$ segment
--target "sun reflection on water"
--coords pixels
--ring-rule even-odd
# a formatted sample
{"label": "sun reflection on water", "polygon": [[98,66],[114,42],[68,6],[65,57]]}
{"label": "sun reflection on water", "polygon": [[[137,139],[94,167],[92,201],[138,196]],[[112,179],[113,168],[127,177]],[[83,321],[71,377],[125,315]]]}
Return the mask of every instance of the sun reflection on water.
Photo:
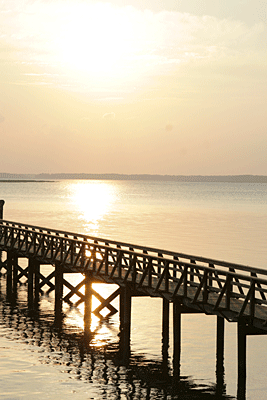
{"label": "sun reflection on water", "polygon": [[[85,181],[67,182],[70,205],[73,209],[73,213],[80,221],[85,232],[93,236],[99,235],[99,231],[100,221],[109,213],[110,213],[118,195],[116,187],[114,184],[108,181],[99,181],[87,180]],[[118,329],[113,327],[114,321],[110,323],[110,319],[101,322],[92,312],[90,330],[93,334],[91,345],[95,347],[101,347],[104,345],[118,334]],[[84,330],[84,303],[75,305],[81,299],[75,294],[69,299],[73,303],[73,307],[66,304],[63,306],[65,315],[64,321],[68,329],[73,329]],[[107,298],[112,290],[109,286],[114,285],[93,284],[93,289],[100,294],[103,298]],[[80,274],[69,274],[68,281],[75,287],[85,278]],[[95,309],[100,305],[100,301],[93,295],[92,302],[92,308]],[[100,313],[104,318],[110,311],[104,308]],[[84,295],[84,285],[78,291]],[[68,289],[64,287],[64,295],[68,295]],[[89,249],[86,254],[89,258],[91,255]],[[97,258],[100,255],[96,254]]]}
{"label": "sun reflection on water", "polygon": [[[118,314],[110,320],[109,317],[106,321],[102,321],[92,313],[91,316],[91,323],[90,330],[93,335],[90,345],[96,347],[101,347],[107,344],[111,340],[117,339],[118,331]],[[84,303],[82,302],[81,304],[71,307],[65,303],[63,306],[63,311],[65,315],[64,321],[68,329],[73,329],[84,330]],[[94,283],[91,287],[105,299],[116,290],[117,286],[98,283]],[[67,279],[75,288],[85,277],[81,274],[68,274]],[[100,305],[100,301],[93,295],[92,298],[92,309],[95,310]],[[105,308],[99,313],[104,317],[109,313],[109,309]],[[74,303],[80,299],[77,295],[74,295],[69,299]],[[118,299],[115,299],[112,303],[118,311]],[[84,285],[79,290],[80,294],[84,294]],[[68,289],[64,286],[64,295],[67,295]]]}
{"label": "sun reflection on water", "polygon": [[75,208],[80,214],[79,219],[83,220],[87,231],[94,235],[98,232],[99,226],[99,222],[103,217],[103,216],[109,212],[116,198],[115,186],[108,182],[104,181],[81,181],[79,182],[71,183],[69,188],[71,193],[71,200]]}

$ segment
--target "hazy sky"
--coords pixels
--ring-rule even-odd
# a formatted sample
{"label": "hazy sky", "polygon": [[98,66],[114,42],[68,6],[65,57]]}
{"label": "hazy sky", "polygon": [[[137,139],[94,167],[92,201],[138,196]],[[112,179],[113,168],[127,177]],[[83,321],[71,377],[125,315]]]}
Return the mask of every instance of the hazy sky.
{"label": "hazy sky", "polygon": [[56,172],[189,174],[267,174],[267,0],[115,0],[108,2],[73,0],[2,0],[0,7],[0,172],[23,173]]}

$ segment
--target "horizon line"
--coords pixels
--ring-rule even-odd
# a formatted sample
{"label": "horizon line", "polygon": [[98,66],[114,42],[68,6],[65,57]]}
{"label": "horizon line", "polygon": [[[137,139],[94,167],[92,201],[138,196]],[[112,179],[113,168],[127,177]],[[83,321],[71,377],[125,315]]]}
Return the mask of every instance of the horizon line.
{"label": "horizon line", "polygon": [[108,173],[57,173],[19,174],[14,174],[4,172],[6,173],[0,173],[0,179],[4,182],[7,180],[21,180],[26,179],[32,181],[36,179],[42,180],[46,179],[68,179],[107,180],[159,180],[157,181],[164,180],[186,182],[232,182],[255,183],[255,182],[262,183],[267,183],[267,175],[242,174],[236,175],[185,175],[153,174],[130,174]]}

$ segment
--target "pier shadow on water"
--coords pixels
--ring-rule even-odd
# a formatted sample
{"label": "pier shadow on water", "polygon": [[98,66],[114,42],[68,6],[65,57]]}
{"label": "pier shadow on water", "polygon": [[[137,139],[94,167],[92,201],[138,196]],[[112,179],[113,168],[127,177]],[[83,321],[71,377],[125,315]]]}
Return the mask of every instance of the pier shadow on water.
{"label": "pier shadow on water", "polygon": [[[217,367],[217,384],[196,384],[190,377],[182,376],[176,379],[172,376],[173,372],[168,357],[168,344],[163,339],[162,354],[162,360],[149,359],[145,356],[128,351],[121,344],[120,333],[116,342],[103,343],[102,346],[96,346],[93,341],[93,335],[85,335],[83,330],[66,325],[63,318],[55,319],[54,311],[37,306],[34,311],[29,311],[27,300],[23,294],[23,287],[19,287],[18,292],[9,297],[5,290],[5,278],[0,275],[0,324],[4,327],[3,331],[8,339],[20,342],[29,346],[29,351],[37,353],[40,364],[60,365],[62,373],[69,375],[70,379],[76,379],[88,385],[93,384],[100,387],[103,399],[111,398],[115,400],[127,399],[131,400],[144,399],[150,400],[177,399],[188,400],[207,399],[230,399],[235,397],[227,396],[224,380],[224,370],[223,365]],[[102,323],[112,330],[112,325],[107,320]],[[40,303],[44,300],[41,296]]]}

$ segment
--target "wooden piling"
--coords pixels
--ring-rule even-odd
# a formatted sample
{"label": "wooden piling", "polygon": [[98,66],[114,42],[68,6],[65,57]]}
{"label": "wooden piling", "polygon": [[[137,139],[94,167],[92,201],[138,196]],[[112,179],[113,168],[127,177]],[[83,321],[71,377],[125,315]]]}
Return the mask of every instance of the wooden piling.
{"label": "wooden piling", "polygon": [[84,311],[84,329],[85,335],[86,337],[90,336],[91,332],[92,312],[92,272],[90,271],[86,271],[85,276],[85,290]]}
{"label": "wooden piling", "polygon": [[120,289],[119,304],[119,316],[120,326],[119,324],[120,335],[122,335],[122,333],[124,326],[124,301],[123,292],[123,288]]}
{"label": "wooden piling", "polygon": [[63,291],[63,267],[60,263],[56,263],[55,266],[55,325],[61,325],[62,317],[62,311]]}
{"label": "wooden piling", "polygon": [[239,400],[245,400],[246,394],[246,326],[244,321],[239,321],[238,324],[238,377],[237,398]]}
{"label": "wooden piling", "polygon": [[167,299],[163,298],[162,307],[162,354],[163,368],[163,372],[166,373],[168,372],[168,357],[169,337],[169,302]]}
{"label": "wooden piling", "polygon": [[223,393],[225,389],[224,378],[224,339],[225,325],[224,318],[219,316],[217,316],[217,322],[216,343],[216,392],[218,396],[223,394],[221,393]]}
{"label": "wooden piling", "polygon": [[31,310],[33,309],[33,288],[34,280],[33,282],[34,270],[34,260],[31,258],[29,258],[28,265],[28,309]]}
{"label": "wooden piling", "polygon": [[12,295],[12,279],[13,261],[13,256],[12,252],[7,252],[7,256],[6,271],[6,290],[7,296],[9,299]]}
{"label": "wooden piling", "polygon": [[3,219],[3,209],[5,202],[4,200],[0,200],[0,219]]}
{"label": "wooden piling", "polygon": [[[3,209],[5,202],[4,200],[0,200],[0,220],[4,219],[3,218]],[[0,249],[0,271],[1,273],[1,268],[2,256],[2,252]]]}
{"label": "wooden piling", "polygon": [[216,356],[217,370],[221,371],[223,370],[224,360],[224,318],[219,316],[217,316],[217,331],[216,350]]}
{"label": "wooden piling", "polygon": [[131,288],[127,285],[121,288],[120,299],[120,325],[121,329],[120,334],[120,344],[122,357],[126,363],[128,361],[130,354],[130,346],[131,324],[131,297],[132,299]]}
{"label": "wooden piling", "polygon": [[18,261],[18,257],[15,253],[13,256],[12,265],[13,263],[12,272],[12,280],[13,294],[15,298],[17,295],[18,276],[18,271],[17,267]]}
{"label": "wooden piling", "polygon": [[126,284],[126,287],[124,289],[124,300],[125,304],[124,311],[124,327],[125,339],[125,343],[126,345],[130,344],[131,323],[131,289]]}
{"label": "wooden piling", "polygon": [[179,379],[180,375],[180,368],[181,346],[181,315],[180,306],[177,299],[176,298],[173,302],[173,376],[175,379]]}
{"label": "wooden piling", "polygon": [[35,260],[34,269],[34,307],[37,308],[39,303],[40,287],[40,264],[39,262]]}

